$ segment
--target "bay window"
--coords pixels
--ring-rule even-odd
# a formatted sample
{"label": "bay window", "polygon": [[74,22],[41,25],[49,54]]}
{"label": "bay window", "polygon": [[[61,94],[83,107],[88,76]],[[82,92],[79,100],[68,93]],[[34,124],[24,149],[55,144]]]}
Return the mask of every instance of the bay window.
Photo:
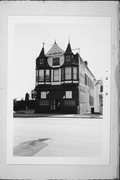
{"label": "bay window", "polygon": [[71,80],[71,67],[66,67],[65,70],[65,80]]}
{"label": "bay window", "polygon": [[53,74],[53,81],[58,82],[59,80],[59,69],[54,69]]}
{"label": "bay window", "polygon": [[61,71],[61,78],[63,82],[64,80],[64,68],[62,68]]}
{"label": "bay window", "polygon": [[73,67],[73,80],[77,80],[77,67]]}
{"label": "bay window", "polygon": [[39,81],[44,81],[44,71],[45,70],[41,69],[39,71]]}
{"label": "bay window", "polygon": [[36,70],[36,82],[38,82],[38,70]]}
{"label": "bay window", "polygon": [[50,70],[48,69],[46,69],[45,78],[48,83],[50,80]]}

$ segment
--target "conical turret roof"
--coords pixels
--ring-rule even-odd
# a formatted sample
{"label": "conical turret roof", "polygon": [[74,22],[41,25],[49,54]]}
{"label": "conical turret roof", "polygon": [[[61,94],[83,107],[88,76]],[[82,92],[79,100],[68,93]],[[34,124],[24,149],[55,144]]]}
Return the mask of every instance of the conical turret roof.
{"label": "conical turret roof", "polygon": [[43,46],[39,56],[39,57],[43,58],[41,57],[45,57],[44,48],[44,46]]}
{"label": "conical turret roof", "polygon": [[64,53],[64,51],[57,45],[56,40],[55,42],[51,48],[46,54],[46,56],[50,56],[59,55],[63,55]]}
{"label": "conical turret roof", "polygon": [[65,54],[71,54],[72,53],[73,55],[71,47],[70,42],[69,42],[65,52]]}

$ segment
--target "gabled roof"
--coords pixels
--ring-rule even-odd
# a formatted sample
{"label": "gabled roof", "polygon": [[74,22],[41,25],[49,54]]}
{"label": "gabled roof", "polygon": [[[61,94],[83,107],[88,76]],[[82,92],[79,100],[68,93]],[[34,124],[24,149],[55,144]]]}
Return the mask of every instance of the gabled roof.
{"label": "gabled roof", "polygon": [[71,54],[72,53],[73,55],[71,47],[70,42],[69,42],[65,52],[65,54]]}
{"label": "gabled roof", "polygon": [[46,56],[50,56],[59,55],[63,55],[64,53],[64,51],[58,46],[56,42],[55,42],[51,48],[46,54]]}

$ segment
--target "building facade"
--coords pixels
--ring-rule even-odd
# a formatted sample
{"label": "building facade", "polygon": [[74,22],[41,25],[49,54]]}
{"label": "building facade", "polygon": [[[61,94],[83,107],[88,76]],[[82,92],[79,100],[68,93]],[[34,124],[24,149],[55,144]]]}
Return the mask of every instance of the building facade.
{"label": "building facade", "polygon": [[95,81],[94,92],[94,101],[95,107],[94,105],[95,109],[95,112],[98,113],[102,114],[103,112],[103,81],[101,80],[97,80]]}
{"label": "building facade", "polygon": [[88,67],[87,61],[83,61],[79,54],[79,53],[74,54],[72,50],[70,42],[69,42],[65,51],[60,48],[57,44],[56,42],[55,42],[49,51],[45,54],[44,47],[45,46],[43,46],[39,56],[37,57],[36,62],[36,83],[34,91],[35,95],[35,112],[38,113],[53,113],[72,114],[76,114],[89,113],[94,107],[94,84],[95,78],[94,76]]}

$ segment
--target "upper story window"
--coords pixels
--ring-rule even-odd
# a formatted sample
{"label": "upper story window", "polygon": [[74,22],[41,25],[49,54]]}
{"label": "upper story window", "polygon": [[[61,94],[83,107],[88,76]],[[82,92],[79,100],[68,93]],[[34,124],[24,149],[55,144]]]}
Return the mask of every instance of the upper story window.
{"label": "upper story window", "polygon": [[85,85],[87,85],[87,75],[85,73]]}
{"label": "upper story window", "polygon": [[48,69],[46,69],[45,77],[46,81],[50,81],[50,70]]}
{"label": "upper story window", "polygon": [[65,67],[65,80],[71,80],[71,67]]}
{"label": "upper story window", "polygon": [[38,70],[36,70],[36,80],[38,83],[38,77],[39,73],[38,75]]}
{"label": "upper story window", "polygon": [[73,80],[77,80],[77,67],[73,67]]}
{"label": "upper story window", "polygon": [[44,71],[45,70],[41,69],[39,71],[39,81],[44,81]]}
{"label": "upper story window", "polygon": [[40,64],[43,64],[43,59],[40,59]]}
{"label": "upper story window", "polygon": [[61,68],[61,78],[63,82],[64,80],[64,68]]}
{"label": "upper story window", "polygon": [[70,55],[67,55],[66,57],[66,61],[70,61]]}
{"label": "upper story window", "polygon": [[100,92],[103,92],[103,85],[101,85],[100,88]]}
{"label": "upper story window", "polygon": [[54,69],[53,72],[53,81],[58,82],[59,80],[59,69]]}
{"label": "upper story window", "polygon": [[52,65],[52,66],[56,66],[60,65],[60,60],[58,56],[57,58],[53,58]]}

